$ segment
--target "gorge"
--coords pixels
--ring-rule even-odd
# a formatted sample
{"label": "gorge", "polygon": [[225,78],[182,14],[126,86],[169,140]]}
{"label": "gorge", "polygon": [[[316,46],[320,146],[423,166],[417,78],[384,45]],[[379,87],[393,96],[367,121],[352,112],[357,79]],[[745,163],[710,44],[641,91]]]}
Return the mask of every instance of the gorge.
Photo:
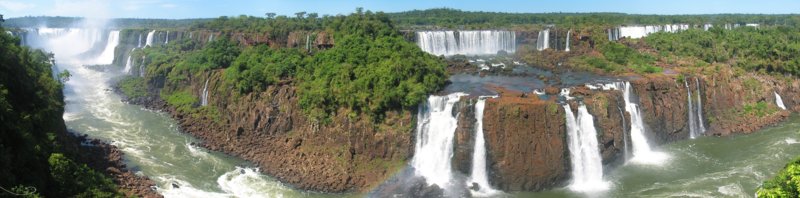
{"label": "gorge", "polygon": [[[229,18],[199,22],[190,28],[26,27],[10,31],[28,46],[53,52],[56,71],[68,70],[71,75],[64,85],[64,120],[68,130],[105,141],[125,152],[125,162],[132,171],[155,182],[154,191],[166,197],[475,197],[594,197],[688,196],[749,197],[797,152],[799,118],[790,114],[800,109],[800,81],[790,75],[745,70],[721,60],[708,62],[700,58],[675,59],[688,56],[670,50],[680,47],[660,40],[664,37],[722,32],[742,34],[755,28],[715,29],[698,24],[646,25],[620,25],[596,27],[564,27],[548,25],[484,29],[419,28],[399,31],[385,15],[367,13],[321,18],[330,24],[302,19]],[[286,20],[306,25],[272,34],[244,29],[216,29],[214,25],[250,21]]]}

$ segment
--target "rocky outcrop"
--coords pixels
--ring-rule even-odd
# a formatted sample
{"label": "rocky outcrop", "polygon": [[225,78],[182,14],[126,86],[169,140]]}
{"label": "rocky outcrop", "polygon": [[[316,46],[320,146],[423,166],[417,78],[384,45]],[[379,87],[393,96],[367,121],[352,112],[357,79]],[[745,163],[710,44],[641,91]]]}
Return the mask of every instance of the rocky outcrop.
{"label": "rocky outcrop", "polygon": [[485,138],[488,153],[487,158],[491,184],[500,189],[512,191],[531,190],[540,190],[558,186],[567,178],[569,166],[567,146],[565,136],[565,121],[563,109],[558,106],[554,101],[547,101],[539,100],[536,96],[528,97],[518,93],[503,92],[499,98],[487,99],[483,117]]}
{"label": "rocky outcrop", "polygon": [[647,130],[646,136],[651,138],[651,140],[658,144],[689,138],[687,90],[684,85],[677,83],[674,79],[666,77],[659,77],[657,78],[642,78],[630,81],[635,93],[639,96],[639,104],[642,110],[643,117]]}
{"label": "rocky outcrop", "polygon": [[[240,95],[228,91],[220,77],[220,73],[216,72],[211,75],[209,103],[210,108],[214,109],[219,113],[187,114],[168,106],[161,106],[160,109],[170,112],[178,121],[183,130],[203,140],[202,145],[212,150],[224,152],[239,157],[257,164],[263,172],[298,188],[326,192],[337,192],[369,190],[401,169],[413,151],[413,139],[414,121],[412,112],[389,112],[380,123],[374,123],[372,119],[365,115],[354,115],[343,109],[328,121],[318,121],[309,119],[299,108],[296,88],[289,84],[270,86],[263,92]],[[190,88],[201,91],[205,78],[191,80]]]}
{"label": "rocky outcrop", "polygon": [[458,111],[458,125],[455,131],[454,144],[454,155],[452,159],[452,165],[454,169],[466,175],[471,174],[472,166],[473,153],[475,141],[476,130],[475,125],[477,121],[475,117],[475,104],[477,100],[475,97],[462,97],[455,109]]}

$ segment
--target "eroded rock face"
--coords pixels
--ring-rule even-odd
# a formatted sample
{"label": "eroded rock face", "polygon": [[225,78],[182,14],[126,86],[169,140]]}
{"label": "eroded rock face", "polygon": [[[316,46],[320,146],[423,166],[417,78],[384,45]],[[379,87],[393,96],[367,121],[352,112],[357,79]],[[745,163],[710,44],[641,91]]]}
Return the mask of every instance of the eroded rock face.
{"label": "eroded rock face", "polygon": [[[252,162],[260,166],[263,172],[298,188],[329,192],[336,192],[368,190],[389,177],[404,166],[413,151],[414,120],[411,112],[390,112],[382,122],[376,124],[365,115],[348,117],[349,112],[342,110],[327,124],[308,119],[299,107],[295,88],[288,84],[271,86],[262,92],[235,97],[222,84],[219,73],[211,74],[209,105],[219,110],[219,117],[185,115],[170,107],[164,107],[177,119],[184,130],[204,141],[203,145],[213,150],[225,152]],[[201,80],[192,80],[192,87],[202,88]]]}
{"label": "eroded rock face", "polygon": [[467,175],[471,174],[473,153],[475,142],[475,136],[476,134],[475,125],[477,121],[475,117],[475,104],[478,98],[472,97],[462,97],[457,105],[458,117],[458,125],[455,131],[454,154],[452,161],[453,168],[463,174]]}
{"label": "eroded rock face", "polygon": [[673,78],[643,78],[630,82],[635,92],[639,97],[639,103],[647,129],[646,136],[650,137],[656,144],[662,144],[668,142],[685,139],[689,137],[687,91],[683,84],[678,84]]}
{"label": "eroded rock face", "polygon": [[489,176],[491,184],[495,187],[503,190],[514,191],[524,190],[529,191],[546,189],[557,186],[567,178],[569,163],[567,146],[565,136],[565,119],[563,109],[552,101],[542,101],[535,97],[520,97],[516,94],[504,94],[498,98],[492,99],[487,99],[484,111],[483,125],[488,155]]}

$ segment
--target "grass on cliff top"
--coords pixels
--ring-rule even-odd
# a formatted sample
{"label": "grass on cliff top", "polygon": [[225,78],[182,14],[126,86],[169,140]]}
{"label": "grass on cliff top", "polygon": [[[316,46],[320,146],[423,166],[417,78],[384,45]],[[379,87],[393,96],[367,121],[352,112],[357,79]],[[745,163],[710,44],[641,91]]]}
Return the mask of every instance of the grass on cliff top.
{"label": "grass on cliff top", "polygon": [[199,100],[188,91],[178,91],[167,95],[162,94],[162,98],[170,105],[174,107],[179,111],[185,113],[193,113],[193,107]]}
{"label": "grass on cliff top", "polygon": [[796,197],[800,197],[800,158],[797,158],[785,166],[786,167],[782,170],[773,178],[764,182],[761,188],[758,189],[757,194],[758,197],[771,198]]}
{"label": "grass on cliff top", "polygon": [[127,97],[132,98],[137,98],[146,96],[147,92],[146,91],[146,86],[143,78],[135,77],[128,77],[121,79],[118,83],[118,85],[120,89]]}

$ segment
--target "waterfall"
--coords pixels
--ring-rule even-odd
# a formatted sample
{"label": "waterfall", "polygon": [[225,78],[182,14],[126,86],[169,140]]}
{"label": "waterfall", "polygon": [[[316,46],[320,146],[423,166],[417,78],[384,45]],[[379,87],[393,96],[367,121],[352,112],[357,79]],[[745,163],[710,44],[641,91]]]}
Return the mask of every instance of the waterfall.
{"label": "waterfall", "polygon": [[787,109],[783,102],[781,97],[778,93],[774,91],[776,105],[780,108],[784,110],[786,110]]}
{"label": "waterfall", "polygon": [[665,32],[674,33],[687,30],[691,27],[687,24],[668,24],[666,25],[657,25],[635,26],[627,26],[619,27],[619,31],[617,36],[615,40],[621,37],[626,37],[635,39],[644,37],[650,34],[660,32]]}
{"label": "waterfall", "polygon": [[[695,138],[700,135],[702,135],[705,131],[702,121],[702,108],[700,92],[699,86],[699,82],[696,77],[697,87],[697,93],[698,95],[696,101],[692,101],[692,92],[689,86],[688,81],[684,81],[688,96],[688,111],[687,109],[688,114],[689,130],[690,134],[690,138]],[[698,104],[692,104],[696,102]],[[694,109],[697,105],[696,110]]]}
{"label": "waterfall", "polygon": [[540,51],[549,48],[549,29],[545,29],[545,30],[540,31],[538,36],[537,43],[537,50]]}
{"label": "waterfall", "polygon": [[[25,29],[26,31],[25,37],[27,38],[25,44],[33,48],[42,49],[47,49],[55,55],[57,59],[71,58],[81,54],[95,50],[103,50],[96,48],[105,46],[101,44],[104,39],[108,39],[108,37],[104,37],[105,32],[99,29],[62,28],[32,28],[30,29]],[[94,57],[86,64],[97,64],[92,62],[98,59]]]}
{"label": "waterfall", "polygon": [[114,55],[115,49],[119,42],[119,37],[120,31],[110,31],[107,39],[107,43],[104,49],[98,58],[96,59],[96,63],[99,64],[105,65],[112,64],[114,59]]}
{"label": "waterfall", "polygon": [[155,30],[151,30],[153,31],[149,32],[146,38],[146,42],[145,47],[149,47],[148,46],[152,47],[154,36],[154,35],[156,31]]}
{"label": "waterfall", "polygon": [[138,37],[138,43],[137,48],[141,48],[142,46],[142,34],[140,33]]}
{"label": "waterfall", "polygon": [[139,72],[139,76],[141,77],[145,77],[145,58],[147,57],[143,56],[142,57],[142,62],[140,63]]}
{"label": "waterfall", "polygon": [[569,52],[570,50],[570,42],[571,36],[570,38],[571,32],[571,30],[568,30],[566,38],[565,51]]}
{"label": "waterfall", "polygon": [[[482,124],[483,116],[483,111],[485,106],[485,102],[488,97],[480,96],[475,106],[475,116],[476,120],[475,127],[475,138],[472,162],[472,169],[470,179],[467,183],[467,186],[471,186],[473,182],[479,185],[479,191],[472,191],[474,195],[481,197],[489,196],[497,193],[497,190],[493,189],[489,183],[486,167],[487,166],[486,159],[486,153],[485,142]],[[489,96],[493,98],[497,96]]]}
{"label": "waterfall", "polygon": [[562,105],[565,111],[569,151],[572,167],[572,172],[573,180],[569,187],[571,190],[582,192],[603,190],[607,189],[609,184],[603,180],[602,158],[601,158],[598,144],[597,135],[594,124],[593,117],[588,111],[582,102],[579,106],[577,120],[572,111],[571,107],[567,104]]}
{"label": "waterfall", "polygon": [[700,84],[698,79],[696,76],[695,80],[696,84],[697,100],[697,109],[696,107],[698,121],[698,125],[700,130],[699,132],[704,135],[705,129],[703,119],[702,97],[702,95],[700,89],[701,84]]}
{"label": "waterfall", "polygon": [[209,42],[213,41],[214,37],[213,33],[209,35],[208,42]]}
{"label": "waterfall", "polygon": [[169,31],[166,32],[165,41],[164,43],[165,45],[168,44],[169,40]]}
{"label": "waterfall", "polygon": [[129,74],[131,69],[131,67],[133,63],[132,62],[132,58],[130,54],[127,59],[125,67],[124,67],[123,71],[125,74]]}
{"label": "waterfall", "polygon": [[615,87],[623,92],[623,96],[625,103],[625,110],[630,114],[630,133],[633,158],[630,158],[632,162],[648,164],[659,164],[667,157],[662,153],[652,151],[645,134],[646,130],[643,120],[641,110],[638,103],[634,102],[633,100],[635,96],[632,92],[632,88],[629,82],[619,82],[615,83]]}
{"label": "waterfall", "polygon": [[207,106],[208,104],[208,85],[209,79],[207,79],[204,84],[203,91],[202,89],[201,104],[203,106]]}
{"label": "waterfall", "polygon": [[453,155],[453,144],[457,122],[457,113],[453,112],[454,104],[459,101],[460,97],[466,95],[462,93],[456,93],[445,96],[430,96],[426,103],[419,105],[417,121],[415,151],[411,164],[416,169],[416,174],[424,177],[427,183],[431,185],[435,184],[444,189],[451,184],[452,173],[451,164],[451,158]]}
{"label": "waterfall", "polygon": [[493,55],[501,51],[512,53],[516,50],[516,41],[515,32],[511,31],[495,30],[465,30],[461,31],[420,31],[416,32],[418,46],[424,51],[439,56],[439,55],[450,56],[458,54],[467,55]]}

